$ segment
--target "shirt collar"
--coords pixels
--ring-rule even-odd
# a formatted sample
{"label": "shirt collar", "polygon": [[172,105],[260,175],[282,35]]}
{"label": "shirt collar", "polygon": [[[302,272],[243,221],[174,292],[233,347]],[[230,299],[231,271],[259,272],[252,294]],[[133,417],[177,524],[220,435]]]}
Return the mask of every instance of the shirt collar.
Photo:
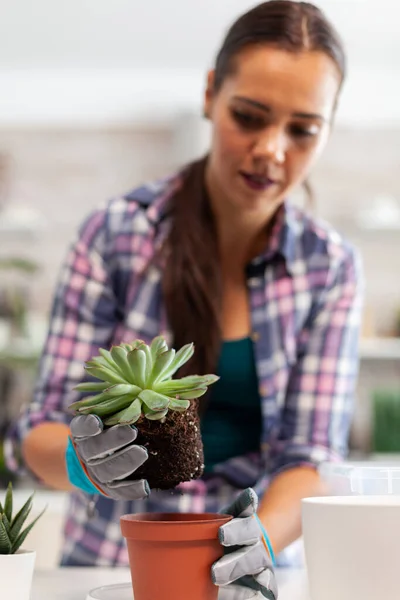
{"label": "shirt collar", "polygon": [[277,211],[275,215],[268,243],[263,253],[255,258],[251,263],[253,265],[259,265],[263,263],[271,261],[275,256],[280,255],[285,261],[289,274],[293,275],[293,269],[296,256],[297,226],[295,216],[295,210],[293,206],[287,202],[284,202]]}
{"label": "shirt collar", "polygon": [[[252,260],[250,265],[256,267],[270,261],[276,256],[280,255],[285,261],[289,274],[293,275],[296,256],[296,246],[298,235],[298,221],[296,217],[296,208],[286,200],[276,212],[267,246],[263,252]],[[178,172],[173,176],[147,186],[143,186],[140,190],[136,190],[134,195],[136,200],[146,207],[147,218],[154,225],[158,225],[155,243],[157,250],[161,247],[169,230],[169,219],[164,218],[167,216],[166,206],[169,199],[182,183],[182,173]]]}

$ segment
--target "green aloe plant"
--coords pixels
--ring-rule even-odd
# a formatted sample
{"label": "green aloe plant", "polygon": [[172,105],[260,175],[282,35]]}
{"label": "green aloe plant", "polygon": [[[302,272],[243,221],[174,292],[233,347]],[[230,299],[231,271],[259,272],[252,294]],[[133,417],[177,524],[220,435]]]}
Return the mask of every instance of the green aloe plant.
{"label": "green aloe plant", "polygon": [[13,554],[17,552],[24,542],[30,532],[36,523],[46,510],[46,506],[43,510],[30,524],[23,528],[30,513],[32,508],[34,492],[28,499],[17,514],[13,515],[13,491],[11,481],[7,489],[4,503],[4,507],[0,502],[0,554]]}
{"label": "green aloe plant", "polygon": [[180,483],[200,477],[204,468],[204,457],[197,399],[206,394],[209,387],[219,379],[215,374],[178,376],[178,372],[191,358],[195,351],[193,343],[186,344],[177,350],[168,347],[166,339],[162,336],[157,336],[148,344],[139,339],[113,346],[109,349],[98,348],[99,355],[84,363],[86,371],[94,380],[80,383],[74,388],[84,396],[69,406],[71,412],[77,415],[93,414],[99,417],[105,426],[126,425],[137,423],[138,435],[136,443],[146,448],[149,456],[145,463],[135,473],[138,479],[146,479],[151,489],[173,489]]}
{"label": "green aloe plant", "polygon": [[131,344],[124,343],[112,347],[110,351],[99,347],[99,355],[85,363],[87,373],[101,381],[80,383],[75,389],[82,392],[96,393],[72,404],[68,407],[77,414],[94,414],[102,418],[106,426],[121,424],[134,424],[142,415],[149,420],[164,422],[168,411],[184,412],[189,408],[191,400],[197,399],[207,392],[207,388],[220,378],[215,375],[193,375],[173,380],[173,376],[194,354],[194,343],[187,344],[177,351],[168,348],[166,340],[161,336],[156,336],[148,346],[141,340],[136,340]]}

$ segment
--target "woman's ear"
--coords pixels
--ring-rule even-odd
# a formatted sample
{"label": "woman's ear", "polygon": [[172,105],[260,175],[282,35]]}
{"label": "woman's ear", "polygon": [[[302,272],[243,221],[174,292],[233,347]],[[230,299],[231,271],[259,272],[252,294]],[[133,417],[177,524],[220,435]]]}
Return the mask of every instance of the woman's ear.
{"label": "woman's ear", "polygon": [[214,97],[214,84],[215,74],[214,70],[210,70],[207,75],[206,87],[204,96],[203,113],[204,118],[210,118],[211,116]]}

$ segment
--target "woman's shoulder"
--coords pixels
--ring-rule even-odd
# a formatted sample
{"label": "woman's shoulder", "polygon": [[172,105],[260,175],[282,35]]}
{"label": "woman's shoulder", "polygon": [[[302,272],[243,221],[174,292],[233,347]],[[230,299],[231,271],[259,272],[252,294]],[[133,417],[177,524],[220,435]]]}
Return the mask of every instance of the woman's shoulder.
{"label": "woman's shoulder", "polygon": [[296,240],[298,252],[306,258],[325,258],[328,262],[335,261],[342,262],[357,255],[357,250],[353,243],[343,235],[340,231],[327,221],[320,217],[315,216],[295,205],[289,205],[287,212],[287,222]]}
{"label": "woman's shoulder", "polygon": [[124,193],[115,196],[97,205],[84,219],[79,230],[79,237],[88,247],[100,239],[103,243],[107,240],[109,241],[121,236],[132,235],[144,236],[152,232],[167,217],[167,207],[169,199],[182,183],[182,171],[177,171],[168,175],[140,185]]}

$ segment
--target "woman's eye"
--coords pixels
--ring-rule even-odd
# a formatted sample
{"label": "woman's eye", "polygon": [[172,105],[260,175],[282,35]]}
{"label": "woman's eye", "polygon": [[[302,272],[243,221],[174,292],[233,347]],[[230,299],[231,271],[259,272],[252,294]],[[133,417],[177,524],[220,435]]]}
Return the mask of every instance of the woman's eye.
{"label": "woman's eye", "polygon": [[264,122],[262,118],[249,113],[244,112],[235,110],[232,110],[232,114],[234,119],[242,128],[247,129],[258,129],[264,126]]}
{"label": "woman's eye", "polygon": [[302,126],[294,125],[290,127],[291,134],[295,137],[300,138],[304,138],[313,137],[317,135],[318,131],[319,130],[315,127],[312,128],[308,127],[309,128]]}

